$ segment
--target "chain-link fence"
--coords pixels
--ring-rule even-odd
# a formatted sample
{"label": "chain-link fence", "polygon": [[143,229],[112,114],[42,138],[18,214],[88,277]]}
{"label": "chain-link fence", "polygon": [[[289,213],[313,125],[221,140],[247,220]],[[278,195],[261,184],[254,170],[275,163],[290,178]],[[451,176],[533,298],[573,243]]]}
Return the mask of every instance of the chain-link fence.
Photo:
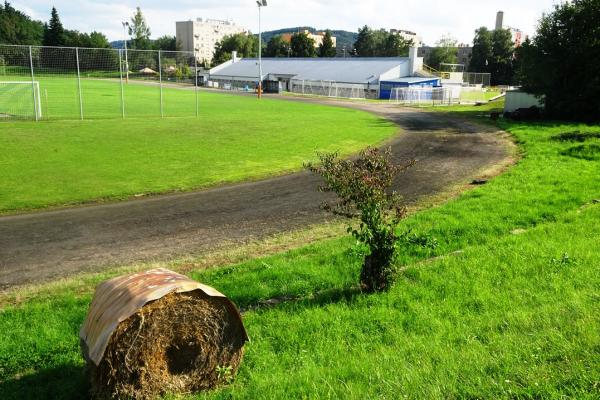
{"label": "chain-link fence", "polygon": [[470,85],[480,85],[486,87],[490,87],[491,77],[491,73],[481,73],[467,72],[463,72],[463,82]]}
{"label": "chain-link fence", "polygon": [[0,45],[0,119],[82,119],[160,116],[196,116],[199,108],[198,93],[197,62],[192,52],[81,48]]}

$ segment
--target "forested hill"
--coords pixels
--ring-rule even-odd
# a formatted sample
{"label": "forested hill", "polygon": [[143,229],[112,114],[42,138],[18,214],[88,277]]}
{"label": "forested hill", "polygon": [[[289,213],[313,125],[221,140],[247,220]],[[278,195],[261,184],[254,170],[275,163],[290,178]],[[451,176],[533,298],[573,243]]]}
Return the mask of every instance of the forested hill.
{"label": "forested hill", "polygon": [[0,44],[8,44],[37,45],[41,44],[44,32],[44,26],[42,22],[33,20],[28,16],[22,12],[13,8],[7,1],[4,4],[0,3]]}
{"label": "forested hill", "polygon": [[[343,30],[331,30],[333,36],[337,37],[337,51],[338,55],[343,55],[343,49],[345,45],[347,55],[350,55],[358,34],[355,32],[351,32]],[[293,27],[263,32],[262,35],[264,42],[268,42],[271,37],[285,33],[292,33],[307,30],[313,33],[319,31],[323,31],[327,29],[320,29],[318,30],[312,27],[305,26],[303,27]]]}

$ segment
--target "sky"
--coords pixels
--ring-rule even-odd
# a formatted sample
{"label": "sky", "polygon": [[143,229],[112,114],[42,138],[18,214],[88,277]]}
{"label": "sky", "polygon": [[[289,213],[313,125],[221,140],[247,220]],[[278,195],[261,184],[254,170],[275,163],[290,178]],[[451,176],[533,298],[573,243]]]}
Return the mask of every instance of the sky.
{"label": "sky", "polygon": [[[461,43],[471,43],[475,29],[481,26],[494,27],[496,12],[500,10],[504,11],[504,22],[506,26],[517,28],[530,35],[534,34],[537,22],[542,13],[550,11],[559,0],[452,0],[329,0],[325,1],[305,0],[268,0],[268,6],[262,9],[262,31],[298,26],[312,26],[318,29],[325,28],[355,31],[365,25],[376,28],[412,30],[420,35],[426,44],[432,45],[441,37],[449,34]],[[56,7],[65,27],[83,32],[101,31],[111,40],[121,40],[123,36],[122,21],[129,20],[133,14],[136,6],[140,6],[151,29],[153,39],[166,34],[175,36],[175,21],[188,20],[199,17],[219,19],[229,19],[253,32],[258,32],[258,13],[255,0],[148,0],[144,1],[112,0],[93,1],[89,0],[27,0],[29,1],[10,1],[14,7],[23,11],[35,19],[48,21],[52,4]]]}

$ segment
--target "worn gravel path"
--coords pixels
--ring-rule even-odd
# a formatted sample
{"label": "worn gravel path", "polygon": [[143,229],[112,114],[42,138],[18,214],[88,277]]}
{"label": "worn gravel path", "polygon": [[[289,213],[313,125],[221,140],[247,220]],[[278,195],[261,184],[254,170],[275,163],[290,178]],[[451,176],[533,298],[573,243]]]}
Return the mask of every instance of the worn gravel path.
{"label": "worn gravel path", "polygon": [[[323,221],[329,217],[318,208],[324,197],[315,190],[320,180],[305,171],[286,176],[189,193],[159,196],[105,205],[95,205],[20,215],[0,217],[0,290],[30,283],[40,283],[79,272],[101,270],[112,266],[151,260],[164,260],[180,256],[197,254],[224,246],[229,246],[263,238]],[[436,193],[452,184],[471,180],[484,168],[502,162],[508,155],[507,141],[499,132],[447,116],[384,104],[301,99],[287,101],[309,101],[361,109],[383,116],[401,127],[403,132],[388,142],[398,160],[417,159],[417,164],[399,178],[396,184],[402,194],[411,201]]]}

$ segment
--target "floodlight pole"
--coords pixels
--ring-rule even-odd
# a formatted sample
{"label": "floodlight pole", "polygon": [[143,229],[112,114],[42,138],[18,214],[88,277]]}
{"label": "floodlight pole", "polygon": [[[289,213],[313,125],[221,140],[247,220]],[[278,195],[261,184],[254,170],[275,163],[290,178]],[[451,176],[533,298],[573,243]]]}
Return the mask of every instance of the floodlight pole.
{"label": "floodlight pole", "polygon": [[261,8],[267,6],[267,0],[257,0],[256,2],[258,6],[259,16],[259,47],[258,51],[259,65],[259,71],[258,94],[258,98],[260,99],[262,95],[262,79],[263,75],[262,70],[262,43],[261,20]]}
{"label": "floodlight pole", "polygon": [[125,21],[126,22],[122,22],[124,33],[124,40],[125,58],[126,78],[126,83],[128,83],[129,68],[128,63],[128,59],[127,40],[126,27],[129,27],[129,22]]}

